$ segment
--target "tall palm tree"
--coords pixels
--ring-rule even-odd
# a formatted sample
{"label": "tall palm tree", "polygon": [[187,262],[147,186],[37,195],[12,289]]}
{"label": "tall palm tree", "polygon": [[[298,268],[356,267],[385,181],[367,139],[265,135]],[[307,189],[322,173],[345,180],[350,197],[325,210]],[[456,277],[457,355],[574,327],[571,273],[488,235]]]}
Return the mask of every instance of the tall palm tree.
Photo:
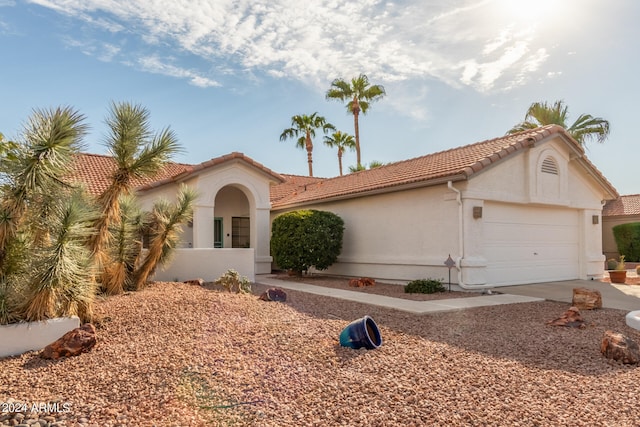
{"label": "tall palm tree", "polygon": [[117,167],[110,178],[110,183],[108,187],[97,199],[101,214],[95,224],[96,232],[90,242],[91,251],[98,257],[98,261],[103,268],[109,263],[106,249],[109,245],[110,235],[110,227],[120,220],[120,197],[130,194],[134,180],[155,175],[180,149],[177,139],[173,131],[166,128],[153,135],[150,129],[148,110],[138,105],[133,105],[127,102],[118,104],[112,103],[109,116],[106,121],[110,131],[105,144],[113,157]]}
{"label": "tall palm tree", "polygon": [[331,130],[335,130],[334,126],[326,121],[325,117],[319,116],[317,111],[310,115],[296,115],[291,118],[291,127],[284,130],[280,136],[280,141],[284,141],[289,138],[297,138],[296,142],[296,146],[302,149],[306,148],[307,154],[309,172],[309,176],[313,176],[312,157],[313,146],[312,139],[315,135],[315,129],[321,129],[326,134]]}
{"label": "tall palm tree", "polygon": [[341,177],[343,173],[342,157],[344,152],[348,149],[352,151],[355,149],[355,141],[353,136],[340,131],[336,131],[336,132],[329,136],[324,136],[324,143],[328,146],[332,148],[337,148],[337,153],[339,165],[339,171]]}
{"label": "tall palm tree", "polygon": [[583,146],[588,139],[594,139],[600,143],[604,143],[610,132],[610,125],[607,120],[587,114],[581,114],[575,122],[569,126],[567,121],[568,119],[568,107],[564,105],[564,101],[560,100],[555,102],[551,105],[545,102],[536,102],[531,105],[526,113],[524,121],[518,124],[508,131],[507,134],[512,134],[546,125],[555,124],[564,128],[576,141]]}
{"label": "tall palm tree", "polygon": [[384,87],[380,85],[371,85],[366,75],[361,74],[356,78],[352,78],[350,83],[342,79],[336,79],[331,83],[331,87],[326,94],[326,100],[332,100],[348,101],[347,106],[347,110],[348,114],[353,114],[354,119],[355,139],[355,145],[357,157],[357,165],[361,167],[361,150],[359,132],[359,113],[366,114],[370,106],[370,103],[380,99],[386,94]]}

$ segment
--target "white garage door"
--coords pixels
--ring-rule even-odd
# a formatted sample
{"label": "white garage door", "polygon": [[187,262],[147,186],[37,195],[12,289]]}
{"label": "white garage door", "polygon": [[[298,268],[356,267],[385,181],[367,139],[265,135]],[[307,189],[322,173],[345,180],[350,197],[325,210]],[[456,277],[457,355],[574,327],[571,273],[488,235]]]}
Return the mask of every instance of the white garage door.
{"label": "white garage door", "polygon": [[485,203],[483,211],[485,252],[487,262],[487,283],[497,285],[535,283],[550,281],[578,279],[579,275],[579,248],[578,211],[570,209],[549,208],[493,203]]}

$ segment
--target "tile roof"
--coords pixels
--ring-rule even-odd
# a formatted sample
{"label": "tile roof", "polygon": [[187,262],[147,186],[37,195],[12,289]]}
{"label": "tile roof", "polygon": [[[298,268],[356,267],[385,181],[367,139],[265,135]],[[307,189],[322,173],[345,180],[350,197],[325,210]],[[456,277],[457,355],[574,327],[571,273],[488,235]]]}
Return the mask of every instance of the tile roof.
{"label": "tile roof", "polygon": [[[286,181],[283,177],[250,158],[241,153],[234,152],[226,155],[214,158],[196,165],[170,162],[153,177],[134,180],[133,185],[138,191],[142,191],[182,179],[208,168],[232,161],[243,161],[269,175],[278,182]],[[107,189],[110,182],[110,178],[116,168],[115,160],[110,156],[82,153],[75,156],[74,176],[70,179],[74,182],[85,184],[89,193],[98,196]]]}
{"label": "tile roof", "polygon": [[609,201],[604,205],[602,216],[615,216],[636,215],[640,215],[640,194],[635,194],[633,195],[624,195],[614,200]]}
{"label": "tile roof", "polygon": [[272,188],[272,204],[274,208],[281,208],[308,202],[356,196],[362,193],[389,190],[396,187],[414,185],[432,185],[450,180],[463,180],[491,165],[554,134],[564,135],[575,151],[592,171],[594,175],[610,188],[613,194],[617,194],[611,185],[584,156],[584,150],[566,132],[561,126],[550,125],[519,133],[489,140],[386,165],[376,168],[320,181],[310,185],[296,187],[295,191],[284,197],[279,185]]}
{"label": "tile roof", "polygon": [[[110,178],[116,168],[115,160],[110,156],[84,153],[75,155],[74,176],[70,179],[74,182],[86,185],[88,192],[93,195],[99,195],[107,189],[110,182]],[[179,163],[169,163],[152,178],[138,179],[133,182],[133,186],[136,187],[147,185],[155,181],[164,179],[189,171],[192,167],[191,165]]]}

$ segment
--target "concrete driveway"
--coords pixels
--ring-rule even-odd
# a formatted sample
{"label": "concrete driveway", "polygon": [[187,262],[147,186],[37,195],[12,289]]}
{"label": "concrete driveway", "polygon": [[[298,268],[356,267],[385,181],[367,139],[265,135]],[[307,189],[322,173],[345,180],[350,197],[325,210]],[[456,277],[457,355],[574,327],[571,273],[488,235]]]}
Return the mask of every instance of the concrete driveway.
{"label": "concrete driveway", "polygon": [[573,295],[573,288],[582,287],[601,291],[603,308],[614,308],[629,311],[640,310],[640,285],[635,285],[613,284],[592,280],[571,280],[569,281],[549,282],[545,283],[524,285],[518,285],[495,288],[495,291],[502,293],[542,298],[549,300],[571,303]]}

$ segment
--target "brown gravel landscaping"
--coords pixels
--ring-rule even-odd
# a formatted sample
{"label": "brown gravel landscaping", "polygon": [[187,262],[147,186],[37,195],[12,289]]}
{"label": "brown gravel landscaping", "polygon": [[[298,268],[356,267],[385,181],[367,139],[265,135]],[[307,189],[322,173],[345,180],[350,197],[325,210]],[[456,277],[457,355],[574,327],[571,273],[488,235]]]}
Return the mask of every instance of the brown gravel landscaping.
{"label": "brown gravel landscaping", "polygon": [[[420,426],[424,425],[485,426],[637,426],[640,415],[637,393],[640,369],[608,360],[599,353],[604,330],[612,329],[640,342],[640,332],[625,326],[623,311],[608,309],[582,312],[587,327],[583,329],[546,326],[546,322],[560,316],[568,307],[566,303],[544,302],[493,306],[443,313],[419,315],[287,290],[287,303],[263,302],[256,297],[267,288],[254,284],[254,294],[232,294],[217,289],[179,283],[155,283],[139,292],[109,298],[96,304],[98,343],[91,352],[70,359],[42,360],[35,352],[0,360],[0,409],[26,405],[24,412],[0,413],[0,425],[85,426]],[[380,329],[384,343],[377,350],[353,350],[339,346],[338,335],[348,323],[367,314],[374,318]],[[46,403],[59,405],[49,413],[37,408]]]}

